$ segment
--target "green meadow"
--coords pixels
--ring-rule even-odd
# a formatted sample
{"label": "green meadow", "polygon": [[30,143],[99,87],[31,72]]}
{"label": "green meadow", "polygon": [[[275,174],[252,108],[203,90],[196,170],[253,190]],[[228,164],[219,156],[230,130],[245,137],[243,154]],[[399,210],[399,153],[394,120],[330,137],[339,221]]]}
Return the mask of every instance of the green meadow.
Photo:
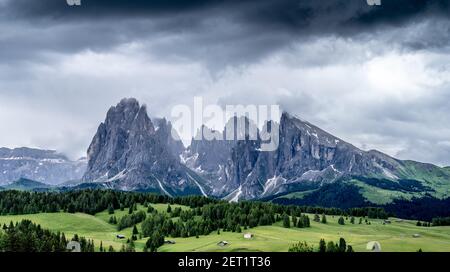
{"label": "green meadow", "polygon": [[[341,236],[358,252],[367,252],[366,245],[369,241],[379,241],[384,252],[413,252],[421,249],[426,252],[435,251],[450,251],[450,227],[417,227],[415,221],[401,220],[390,218],[391,224],[383,224],[383,220],[369,219],[370,224],[363,223],[359,225],[359,218],[355,219],[355,224],[350,224],[350,217],[345,221],[345,225],[337,224],[338,216],[327,216],[328,224],[317,223],[312,220],[313,215],[309,215],[311,222],[311,228],[283,228],[281,221],[271,226],[261,226],[246,230],[241,233],[225,232],[218,234],[214,232],[206,236],[183,238],[165,238],[176,242],[173,244],[166,244],[158,249],[162,252],[208,252],[212,251],[231,252],[245,251],[250,252],[266,251],[286,252],[291,245],[303,240],[317,248],[320,239],[337,242]],[[123,234],[127,238],[131,237],[132,227],[117,232],[116,226],[108,223],[110,215],[105,211],[95,215],[62,213],[44,213],[28,215],[0,216],[0,223],[2,224],[28,219],[50,230],[64,232],[68,238],[76,234],[93,240],[98,249],[101,241],[104,247],[112,246],[118,251],[126,239],[122,240],[116,238],[116,234]],[[160,212],[166,212],[167,204],[155,204],[151,205]],[[142,251],[146,238],[135,241],[137,251]],[[114,215],[118,218],[128,213],[128,208],[123,211],[116,210]],[[252,233],[254,238],[248,239],[244,238],[244,233]],[[216,245],[221,241],[227,241],[229,245],[223,246]],[[185,209],[190,209],[184,206],[172,205],[172,208],[181,207]],[[138,210],[145,210],[144,206],[138,206]],[[414,238],[413,234],[417,234],[421,237]],[[136,225],[140,231],[140,224]]]}

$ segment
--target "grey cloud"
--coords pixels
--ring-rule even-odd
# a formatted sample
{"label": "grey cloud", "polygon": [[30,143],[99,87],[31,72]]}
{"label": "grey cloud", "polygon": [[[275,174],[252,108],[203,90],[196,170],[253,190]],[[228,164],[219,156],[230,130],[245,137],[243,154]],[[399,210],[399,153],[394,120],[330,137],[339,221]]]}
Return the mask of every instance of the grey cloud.
{"label": "grey cloud", "polygon": [[449,143],[441,142],[437,142],[439,143],[429,141],[417,140],[410,140],[404,149],[397,153],[397,157],[405,159],[416,158],[420,158],[424,162],[434,163],[438,164],[442,166],[449,166],[450,151],[450,147]]}
{"label": "grey cloud", "polygon": [[[169,1],[165,0],[149,1],[138,0],[130,1],[112,1],[92,0],[83,2],[81,7],[70,7],[62,0],[43,0],[39,1],[11,0],[4,9],[9,11],[2,16],[8,30],[17,34],[0,39],[0,56],[9,59],[32,58],[34,53],[39,56],[48,51],[63,53],[86,50],[106,50],[131,41],[137,41],[149,44],[151,50],[165,56],[170,56],[199,59],[215,69],[229,65],[251,63],[298,42],[307,41],[312,37],[334,35],[359,39],[363,42],[374,38],[393,28],[400,28],[432,19],[432,24],[424,26],[423,34],[404,37],[392,36],[393,43],[401,44],[412,50],[434,47],[448,46],[450,33],[448,27],[449,11],[447,1],[439,0],[407,0],[387,1],[380,7],[369,7],[365,0],[339,0],[333,1],[297,0],[227,1],[221,0]],[[443,20],[442,27],[439,31],[435,30],[434,21]],[[166,38],[177,35],[176,41]]]}
{"label": "grey cloud", "polygon": [[[19,143],[56,148],[75,155],[84,152],[95,129],[109,107],[125,96],[134,96],[148,104],[151,115],[168,116],[171,105],[185,102],[195,95],[203,95],[218,100],[220,104],[279,103],[286,109],[361,147],[376,148],[401,157],[450,165],[449,148],[445,142],[450,136],[447,126],[450,116],[448,106],[450,86],[418,86],[430,91],[430,95],[411,100],[391,97],[372,101],[353,101],[345,96],[358,88],[368,88],[359,65],[390,54],[397,55],[426,52],[448,55],[450,51],[450,29],[448,0],[382,0],[382,7],[369,7],[364,0],[317,1],[266,0],[256,1],[195,0],[119,1],[83,0],[80,8],[67,7],[64,0],[11,0],[0,2],[3,6],[0,10],[0,104],[7,103],[23,110],[25,116],[14,118],[30,126],[30,137],[25,137],[25,129],[3,124],[1,129],[11,131],[11,135],[1,138],[0,144]],[[423,57],[433,71],[449,71],[448,61]],[[29,120],[35,113],[45,113],[37,123]],[[118,73],[109,71],[106,66],[114,67],[119,62]],[[73,70],[77,65],[86,71]],[[279,59],[277,63],[269,62],[271,58]],[[109,60],[111,56],[121,58]],[[128,50],[135,45],[138,49]]]}

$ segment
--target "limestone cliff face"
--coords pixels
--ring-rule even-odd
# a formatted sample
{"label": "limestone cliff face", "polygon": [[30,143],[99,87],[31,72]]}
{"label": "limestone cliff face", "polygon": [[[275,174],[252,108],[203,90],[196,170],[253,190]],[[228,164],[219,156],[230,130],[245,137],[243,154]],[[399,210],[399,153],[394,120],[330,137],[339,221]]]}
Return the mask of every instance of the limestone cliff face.
{"label": "limestone cliff face", "polygon": [[[318,188],[325,184],[355,177],[374,178],[395,181],[402,179],[415,179],[414,165],[419,163],[401,161],[377,151],[363,151],[309,123],[287,113],[283,114],[279,122],[271,121],[266,122],[266,128],[279,133],[278,146],[272,151],[262,151],[263,135],[251,121],[245,118],[232,118],[226,125],[223,132],[213,131],[205,126],[201,128],[189,147],[185,149],[182,143],[172,138],[172,125],[164,119],[149,119],[145,106],[140,106],[136,99],[125,99],[108,111],[105,121],[100,124],[88,150],[88,163],[87,170],[83,178],[83,182],[95,182],[105,187],[126,190],[151,191],[174,196],[179,195],[194,194],[218,197],[233,201],[244,199],[260,199],[280,194]],[[203,134],[218,135],[216,139],[205,138]]]}
{"label": "limestone cliff face", "polygon": [[401,167],[401,162],[379,152],[365,152],[324,131],[309,123],[284,113],[277,128],[279,129],[279,145],[275,151],[265,152],[260,150],[261,139],[218,142],[210,141],[193,141],[186,160],[193,169],[206,178],[214,181],[209,182],[211,194],[230,200],[249,199],[260,198],[296,190],[309,186],[317,186],[335,181],[341,177],[348,176],[382,176],[388,178],[395,178],[395,171]]}
{"label": "limestone cliff face", "polygon": [[194,180],[186,171],[186,167],[181,164],[176,154],[179,150],[181,142],[171,140],[171,125],[165,120],[157,120],[156,127],[147,114],[145,106],[140,106],[136,99],[123,99],[119,104],[108,111],[105,122],[100,124],[88,150],[88,167],[82,181],[89,182],[101,182],[110,187],[125,190],[137,190],[158,192],[169,195],[200,194],[201,190]]}

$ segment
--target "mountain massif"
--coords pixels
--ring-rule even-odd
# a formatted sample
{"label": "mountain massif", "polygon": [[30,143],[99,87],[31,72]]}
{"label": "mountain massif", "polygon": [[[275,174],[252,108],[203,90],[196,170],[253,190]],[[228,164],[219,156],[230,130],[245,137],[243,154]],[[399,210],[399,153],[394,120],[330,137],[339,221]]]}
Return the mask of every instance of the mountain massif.
{"label": "mountain massif", "polygon": [[[172,125],[164,119],[151,120],[148,116],[145,107],[140,105],[135,99],[124,99],[117,106],[110,108],[105,121],[99,127],[88,150],[88,167],[82,181],[100,183],[105,187],[126,190],[151,191],[171,195],[200,194],[222,198],[231,201],[254,199],[305,198],[328,186],[335,184],[343,184],[356,190],[368,203],[386,204],[395,199],[410,199],[414,197],[432,196],[442,198],[450,195],[450,172],[448,168],[442,168],[429,164],[399,160],[377,151],[364,151],[332,135],[309,123],[284,112],[279,122],[268,121],[265,128],[278,129],[278,147],[272,151],[262,151],[261,131],[254,127],[251,121],[243,117],[230,119],[222,132],[214,131],[204,126],[199,130],[199,134],[207,133],[224,134],[239,122],[245,123],[243,131],[234,132],[234,138],[206,140],[198,134],[192,141],[189,147],[185,149],[180,141],[173,140],[171,136]],[[256,129],[257,137],[251,137],[248,132]]]}
{"label": "mountain massif", "polygon": [[[287,204],[300,204],[347,207],[371,205],[387,205],[396,201],[408,201],[414,199],[444,199],[450,197],[450,168],[443,168],[430,164],[400,160],[374,150],[364,151],[328,133],[308,122],[284,112],[279,120],[267,122],[261,131],[246,117],[232,117],[221,132],[202,126],[187,148],[178,140],[172,138],[174,132],[171,123],[164,119],[150,118],[145,107],[135,99],[129,98],[121,101],[107,112],[105,121],[100,124],[87,152],[87,166],[82,162],[70,162],[63,156],[54,152],[25,149],[12,150],[0,149],[0,181],[6,183],[25,178],[52,184],[82,178],[79,183],[63,183],[66,187],[85,188],[107,188],[120,190],[153,192],[173,196],[194,194],[222,198],[229,201],[257,199]],[[267,138],[262,136],[268,132],[276,132],[276,147],[267,152],[262,148]],[[204,134],[224,136],[219,139],[207,140]]]}
{"label": "mountain massif", "polygon": [[82,159],[75,161],[71,161],[65,156],[54,151],[48,150],[43,150],[27,148],[15,148],[17,149],[0,148],[0,185],[8,184],[17,181],[22,178],[28,179],[55,185],[71,180],[79,180],[85,171],[86,167],[86,160]]}

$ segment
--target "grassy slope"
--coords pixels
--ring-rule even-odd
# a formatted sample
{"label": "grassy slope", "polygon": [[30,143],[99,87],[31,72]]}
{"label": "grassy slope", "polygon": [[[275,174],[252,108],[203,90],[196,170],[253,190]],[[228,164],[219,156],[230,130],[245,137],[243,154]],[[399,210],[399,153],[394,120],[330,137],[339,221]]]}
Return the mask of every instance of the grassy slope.
{"label": "grassy slope", "polygon": [[[415,162],[413,161],[404,161],[404,168],[401,169],[398,174],[400,178],[413,179],[421,182],[424,186],[432,188],[436,192],[431,192],[430,194],[438,198],[450,197],[450,167],[441,168],[434,165]],[[422,198],[426,193],[412,192],[404,192],[396,190],[389,190],[370,185],[362,181],[355,179],[345,182],[351,184],[358,186],[362,195],[369,201],[375,204],[379,204],[381,205],[390,203],[395,199],[404,199],[409,200],[414,197]],[[301,199],[306,195],[314,191],[295,192],[279,197],[282,198],[286,198],[290,199],[297,198]]]}
{"label": "grassy slope", "polygon": [[317,190],[306,190],[308,191],[294,192],[284,195],[280,196],[283,198],[292,199],[301,199],[305,196]]}
{"label": "grassy slope", "polygon": [[[28,215],[0,216],[0,224],[19,221],[23,219],[28,219],[42,226],[51,230],[64,232],[67,238],[71,238],[75,234],[94,240],[96,246],[99,247],[101,241],[105,247],[109,247],[111,245],[118,251],[122,245],[126,241],[117,239],[116,235],[120,233],[124,235],[128,238],[131,237],[132,228],[127,228],[118,232],[116,226],[108,223],[110,216],[106,210],[93,216],[88,214],[78,213],[73,214],[65,213],[44,213]],[[167,204],[151,204],[159,212],[165,212],[167,208]],[[124,211],[116,210],[114,215],[116,216],[118,220],[124,215],[128,214],[128,209],[124,209]],[[145,241],[136,241],[136,248],[142,251]],[[189,207],[177,205],[171,205],[172,208],[180,207],[183,209],[189,209]],[[138,205],[138,210],[142,210],[146,211],[145,207]],[[140,231],[140,223],[137,226]]]}
{"label": "grassy slope", "polygon": [[[280,222],[272,226],[257,227],[248,231],[256,235],[252,240],[243,239],[243,233],[235,233],[223,232],[219,235],[216,233],[198,238],[169,238],[176,241],[176,245],[164,245],[159,251],[254,251],[287,251],[290,245],[299,241],[305,241],[317,247],[319,239],[323,238],[327,240],[337,241],[340,237],[344,237],[348,243],[352,245],[356,251],[365,251],[366,243],[373,240],[379,241],[384,251],[415,251],[420,248],[425,251],[450,251],[450,227],[434,227],[428,228],[415,226],[415,222],[411,221],[396,222],[394,218],[392,224],[382,225],[382,220],[371,220],[371,225],[361,224],[352,225],[348,221],[345,227],[337,224],[337,217],[328,216],[328,225],[312,222],[311,228],[303,229],[293,228],[287,229],[282,227]],[[0,216],[1,224],[26,218],[40,224],[44,227],[56,231],[62,231],[69,237],[75,233],[90,239],[94,239],[96,246],[102,241],[104,246],[112,245],[117,251],[125,241],[116,239],[115,236],[118,232],[114,226],[107,223],[109,216],[106,211],[93,216],[79,213],[75,214],[62,213],[10,216]],[[135,242],[138,252],[143,249],[145,238]],[[167,205],[163,204],[154,205],[160,212],[165,212]],[[223,239],[231,243],[225,247],[220,247],[216,244]],[[120,232],[128,237],[131,235],[131,227]],[[119,217],[127,214],[127,210],[123,211],[116,211],[115,216]],[[411,236],[416,233],[421,234],[419,239]],[[139,205],[139,209],[145,208]]]}
{"label": "grassy slope", "polygon": [[[243,234],[235,233],[221,233],[219,236],[215,233],[211,235],[198,238],[181,238],[173,239],[178,243],[174,245],[164,245],[159,251],[287,251],[290,245],[298,241],[306,241],[317,248],[320,239],[323,238],[329,241],[336,241],[341,237],[345,238],[348,244],[351,244],[356,251],[366,251],[365,249],[367,242],[374,240],[381,242],[383,251],[416,251],[420,248],[425,251],[450,251],[450,227],[436,227],[428,228],[415,226],[415,222],[410,221],[396,222],[394,219],[392,224],[383,225],[381,220],[371,220],[371,225],[361,224],[357,224],[353,225],[348,223],[344,226],[337,224],[338,217],[333,218],[329,215],[328,220],[328,224],[324,224],[313,222],[311,228],[301,229],[295,228],[285,229],[278,223],[272,226],[258,227],[248,231],[255,235],[254,239],[248,240],[243,238]],[[230,242],[229,246],[223,247],[217,246],[217,243],[222,240]],[[413,238],[412,234],[421,234],[421,238]]]}
{"label": "grassy slope", "polygon": [[114,238],[117,232],[115,226],[111,225],[97,217],[80,213],[71,214],[67,213],[40,213],[42,214],[5,216],[0,216],[0,224],[6,223],[7,224],[11,221],[16,222],[22,219],[28,219],[40,225],[44,228],[47,228],[51,230],[64,232],[67,238],[71,238],[75,233],[90,239],[94,239],[96,246],[99,246],[101,240],[103,244],[108,246],[111,245],[119,250],[121,242]]}
{"label": "grassy slope", "polygon": [[407,178],[422,181],[424,185],[433,188],[436,192],[436,197],[441,198],[450,196],[450,168],[447,167],[443,168],[439,167],[429,164],[421,163],[410,161],[404,161],[404,169],[398,174]]}
{"label": "grassy slope", "polygon": [[382,205],[390,203],[395,199],[405,199],[410,200],[413,196],[418,197],[422,197],[423,194],[419,193],[415,193],[409,192],[407,193],[399,191],[384,189],[370,185],[361,181],[354,179],[346,183],[357,185],[360,189],[361,193],[369,202]]}
{"label": "grassy slope", "polygon": [[[413,179],[421,182],[425,186],[431,188],[436,191],[430,194],[438,198],[450,197],[450,167],[442,168],[434,165],[410,161],[404,161],[403,163],[404,167],[397,173],[400,178]],[[399,191],[382,189],[367,184],[361,181],[355,179],[350,182],[361,188],[361,192],[366,199],[375,204],[386,204],[392,202],[393,199],[410,199],[413,197],[423,197],[425,193],[409,192],[407,193]]]}

